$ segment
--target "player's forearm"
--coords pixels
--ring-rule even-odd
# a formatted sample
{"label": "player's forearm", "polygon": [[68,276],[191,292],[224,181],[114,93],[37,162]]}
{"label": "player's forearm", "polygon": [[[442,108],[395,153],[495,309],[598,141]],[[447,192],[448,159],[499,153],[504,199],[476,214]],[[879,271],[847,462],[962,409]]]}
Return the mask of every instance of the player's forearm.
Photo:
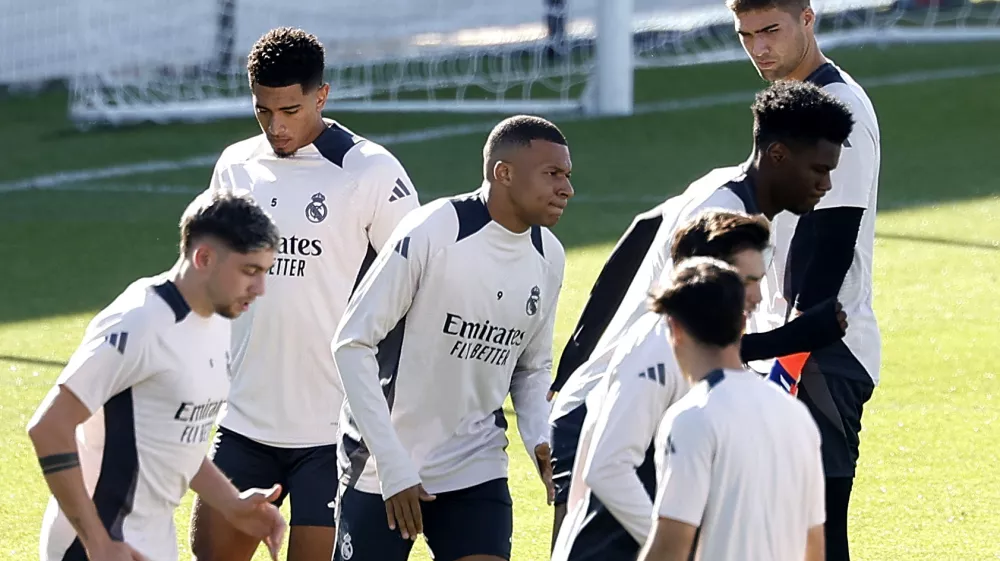
{"label": "player's forearm", "polygon": [[419,475],[413,465],[408,453],[400,441],[392,424],[390,412],[378,378],[378,367],[374,347],[355,339],[344,339],[334,348],[334,354],[341,377],[346,399],[359,432],[377,464],[383,496],[387,498],[420,482]]}
{"label": "player's forearm", "polygon": [[74,435],[75,427],[54,427],[50,425],[38,424],[29,428],[29,436],[34,446],[47,486],[88,552],[98,550],[110,543],[110,536],[101,521],[95,505],[86,488],[79,462],[78,451]]}
{"label": "player's forearm", "polygon": [[[652,501],[637,476],[635,466],[628,462],[608,458],[609,462],[605,464],[592,464],[584,475],[585,481],[592,492],[635,540],[640,544],[645,542],[651,530],[653,506]],[[606,457],[594,457],[598,460]]]}
{"label": "player's forearm", "polygon": [[546,394],[551,371],[547,367],[529,372],[515,372],[512,379],[511,392],[512,404],[517,418],[519,433],[529,453],[529,457],[534,458],[534,448],[540,444],[549,442],[550,428],[548,421],[550,406],[546,398]]}
{"label": "player's forearm", "polygon": [[207,456],[203,461],[198,471],[190,482],[190,487],[206,504],[223,513],[228,512],[239,500],[239,491]]}
{"label": "player's forearm", "polygon": [[825,561],[825,538],[823,525],[818,525],[809,529],[807,535],[807,540],[805,561]]}
{"label": "player's forearm", "polygon": [[645,543],[636,561],[686,561],[691,558],[691,550],[694,544],[695,527],[669,519],[659,518],[651,536]]}

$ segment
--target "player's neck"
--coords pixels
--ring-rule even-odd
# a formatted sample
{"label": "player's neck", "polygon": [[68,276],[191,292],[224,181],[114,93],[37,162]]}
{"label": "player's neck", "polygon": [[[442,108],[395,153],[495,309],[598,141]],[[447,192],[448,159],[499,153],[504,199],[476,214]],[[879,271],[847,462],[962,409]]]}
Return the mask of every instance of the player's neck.
{"label": "player's neck", "polygon": [[498,188],[487,182],[483,191],[486,202],[487,209],[492,220],[511,232],[519,234],[528,230],[531,226],[519,218],[513,206],[510,202],[509,198],[496,195],[492,191]]}
{"label": "player's neck", "polygon": [[771,193],[770,184],[760,171],[759,163],[760,153],[755,153],[752,163],[747,168],[746,175],[753,181],[755,201],[759,210],[765,217],[768,221],[772,221],[778,210],[771,200]]}
{"label": "player's neck", "polygon": [[687,358],[683,367],[685,375],[693,385],[698,382],[712,372],[721,369],[741,369],[743,365],[740,356],[739,343],[722,349],[703,348],[696,354]]}
{"label": "player's neck", "polygon": [[321,114],[307,140],[302,146],[307,146],[315,142],[318,137],[326,130],[327,124],[322,117]]}
{"label": "player's neck", "polygon": [[797,67],[785,78],[790,80],[803,81],[815,72],[817,69],[828,61],[820,49],[814,36],[808,44],[806,55]]}
{"label": "player's neck", "polygon": [[169,278],[174,284],[190,309],[198,315],[204,317],[210,317],[216,312],[205,290],[203,281],[195,278],[194,271],[190,268],[185,260],[181,258],[169,274]]}

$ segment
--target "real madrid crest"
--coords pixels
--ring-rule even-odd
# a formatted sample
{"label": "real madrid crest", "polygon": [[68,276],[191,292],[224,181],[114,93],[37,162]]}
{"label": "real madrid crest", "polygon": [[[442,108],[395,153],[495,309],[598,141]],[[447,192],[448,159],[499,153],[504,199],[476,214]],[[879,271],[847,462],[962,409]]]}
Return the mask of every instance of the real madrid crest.
{"label": "real madrid crest", "polygon": [[531,289],[529,298],[527,299],[525,312],[529,316],[534,316],[538,311],[540,296],[540,288],[536,285]]}
{"label": "real madrid crest", "polygon": [[305,209],[305,213],[308,220],[313,223],[321,223],[327,216],[328,212],[328,208],[325,204],[325,196],[321,193],[317,193],[312,196],[311,204],[310,202]]}

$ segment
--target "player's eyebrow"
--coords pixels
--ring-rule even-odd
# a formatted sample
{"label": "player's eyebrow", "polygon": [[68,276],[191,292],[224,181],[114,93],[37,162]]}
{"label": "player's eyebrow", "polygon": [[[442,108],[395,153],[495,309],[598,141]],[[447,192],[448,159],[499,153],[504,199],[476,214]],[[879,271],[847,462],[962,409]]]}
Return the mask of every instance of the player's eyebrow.
{"label": "player's eyebrow", "polygon": [[[301,108],[302,104],[297,104],[293,105],[287,106],[277,108],[280,111],[286,111],[293,110]],[[262,109],[270,111],[270,109],[258,103],[256,106],[258,109]]]}
{"label": "player's eyebrow", "polygon": [[779,25],[779,23],[773,23],[761,28],[754,31],[748,31],[741,28],[737,29],[737,33],[743,35],[748,35],[770,31],[776,29]]}

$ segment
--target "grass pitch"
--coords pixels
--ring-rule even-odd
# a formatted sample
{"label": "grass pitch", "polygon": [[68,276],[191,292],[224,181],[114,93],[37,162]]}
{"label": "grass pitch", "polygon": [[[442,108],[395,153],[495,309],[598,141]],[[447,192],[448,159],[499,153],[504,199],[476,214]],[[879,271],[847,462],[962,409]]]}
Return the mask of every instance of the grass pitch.
{"label": "grass pitch", "polygon": [[[882,382],[865,411],[860,466],[850,515],[854,559],[875,561],[1000,559],[998,466],[1000,451],[997,327],[1000,305],[994,291],[1000,276],[1000,182],[997,178],[996,149],[1000,131],[1000,73],[889,86],[878,81],[888,75],[914,75],[958,66],[984,68],[1000,61],[1000,43],[839,50],[830,54],[869,89],[882,125],[883,153],[875,259],[875,307],[883,334]],[[23,427],[76,345],[89,318],[135,278],[169,268],[176,253],[176,222],[192,193],[207,183],[210,169],[196,168],[63,186],[59,189],[0,193],[0,363],[0,444],[5,451],[0,468],[0,524],[4,529],[0,555],[13,560],[35,558],[47,490]],[[635,213],[680,190],[707,170],[743,161],[749,148],[751,119],[747,102],[615,119],[560,122],[571,143],[577,194],[556,232],[567,247],[568,261],[555,341],[556,357],[568,338],[591,285],[611,247]],[[117,130],[74,131],[64,120],[65,94],[49,93],[30,99],[4,99],[7,166],[0,168],[0,182],[60,171],[218,153],[226,144],[256,132],[252,119],[201,125],[138,126]],[[482,133],[391,147],[412,175],[423,198],[471,190],[479,184]],[[514,560],[547,560],[552,515],[513,426],[510,434],[511,481],[515,504]],[[641,71],[635,88],[640,102],[760,89],[748,62],[715,66]],[[399,132],[454,122],[496,120],[496,116],[385,115],[337,115],[361,134]],[[186,559],[190,494],[177,516],[182,559]],[[158,194],[139,192],[147,183],[189,188],[191,193]],[[413,558],[429,559],[420,544]]]}

